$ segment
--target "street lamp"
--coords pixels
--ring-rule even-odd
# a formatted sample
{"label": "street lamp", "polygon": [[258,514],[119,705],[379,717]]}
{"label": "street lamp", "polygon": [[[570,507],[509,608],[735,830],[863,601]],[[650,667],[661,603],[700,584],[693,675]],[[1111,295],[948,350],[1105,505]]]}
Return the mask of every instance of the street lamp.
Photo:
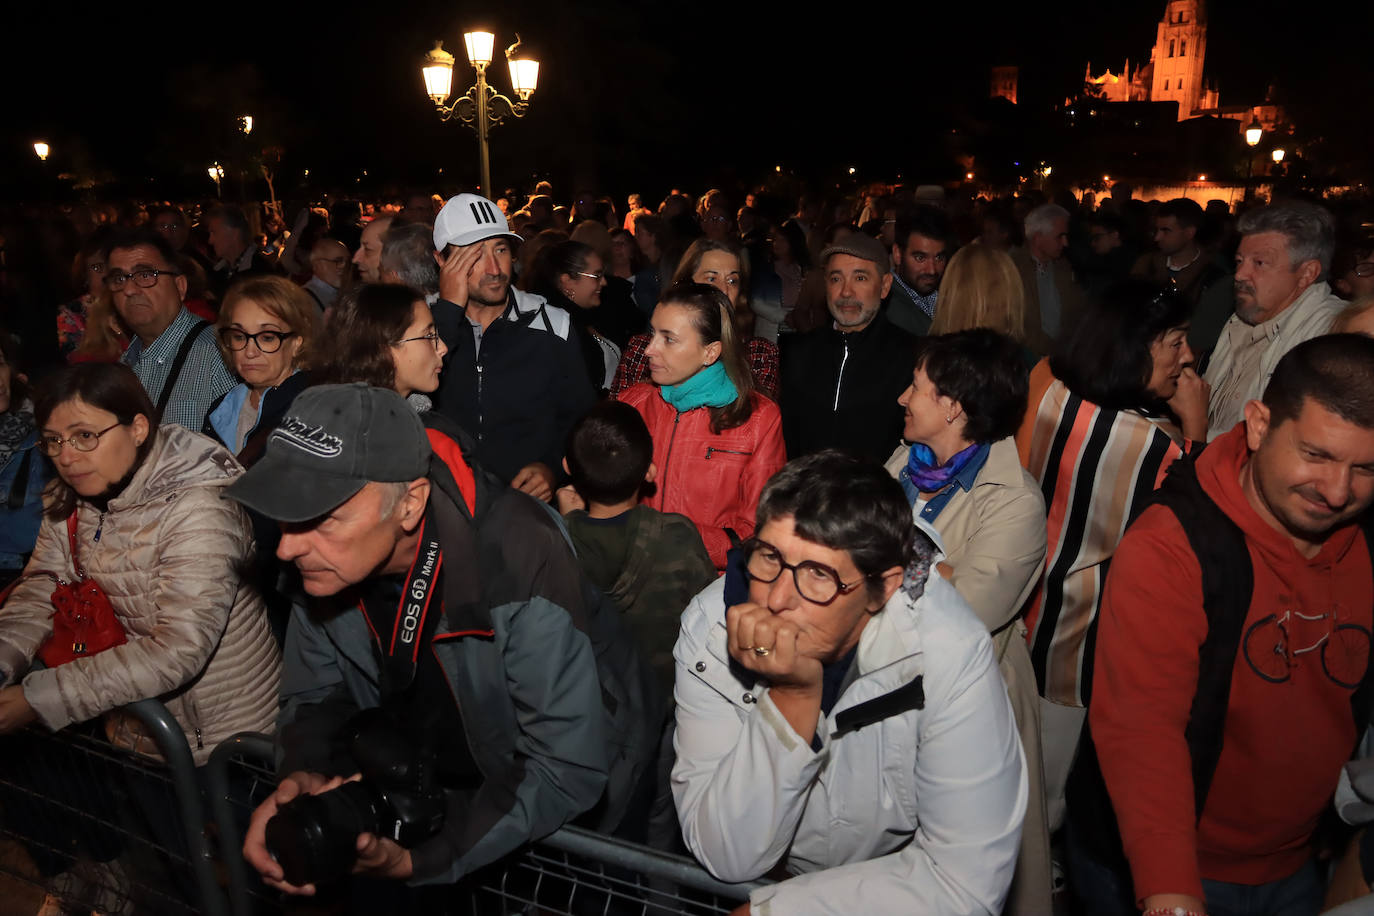
{"label": "street lamp", "polygon": [[1253,148],[1260,142],[1263,134],[1263,129],[1256,117],[1252,119],[1252,123],[1245,129],[1245,138],[1247,145]]}
{"label": "street lamp", "polygon": [[1278,164],[1282,163],[1285,157],[1285,150],[1282,148],[1275,148],[1272,152],[1271,156],[1274,163]]}
{"label": "street lamp", "polygon": [[436,42],[435,48],[426,55],[422,71],[427,94],[433,102],[441,120],[459,119],[478,133],[479,145],[481,190],[487,194],[491,194],[488,136],[489,129],[500,124],[508,117],[522,118],[528,110],[528,101],[537,86],[539,65],[538,61],[513,57],[521,43],[518,33],[514,44],[505,50],[512,87],[518,97],[517,102],[499,93],[486,80],[486,70],[492,61],[495,37],[491,32],[473,31],[464,34],[465,51],[477,75],[477,83],[450,103],[445,105],[451,91],[454,56],[443,50],[442,42]]}
{"label": "street lamp", "polygon": [[244,114],[239,118],[240,128],[245,135],[251,134],[254,124],[254,120],[253,116]]}
{"label": "street lamp", "polygon": [[46,161],[50,152],[49,144],[43,141],[38,141],[33,144],[35,153],[41,161]]}
{"label": "street lamp", "polygon": [[207,173],[210,178],[215,184],[217,197],[221,197],[221,183],[224,176],[224,170],[220,164],[217,162],[207,168]]}

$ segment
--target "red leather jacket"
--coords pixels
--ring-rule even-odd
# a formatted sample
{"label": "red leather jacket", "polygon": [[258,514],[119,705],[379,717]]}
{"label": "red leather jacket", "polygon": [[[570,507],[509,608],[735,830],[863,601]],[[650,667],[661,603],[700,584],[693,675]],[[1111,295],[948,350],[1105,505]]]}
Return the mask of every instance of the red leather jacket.
{"label": "red leather jacket", "polygon": [[643,502],[658,511],[682,513],[696,524],[716,569],[723,570],[732,542],[726,528],[742,540],[754,534],[756,506],[765,483],[786,461],[779,408],[773,401],[756,392],[752,396],[754,411],[743,425],[717,433],[711,432],[709,408],[697,408],[680,414],[661,397],[658,386],[643,382],[622,393],[618,399],[636,408],[644,418],[654,442],[653,460],[658,469],[655,484]]}

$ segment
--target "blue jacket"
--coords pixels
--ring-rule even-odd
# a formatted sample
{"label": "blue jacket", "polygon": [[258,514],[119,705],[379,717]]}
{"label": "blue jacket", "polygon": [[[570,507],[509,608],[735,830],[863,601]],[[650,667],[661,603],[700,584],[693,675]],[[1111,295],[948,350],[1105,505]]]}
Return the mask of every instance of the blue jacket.
{"label": "blue jacket", "polygon": [[37,449],[37,429],[26,437],[21,446],[0,469],[0,570],[20,571],[34,547],[42,517],[42,491],[51,478],[52,468],[50,463]]}

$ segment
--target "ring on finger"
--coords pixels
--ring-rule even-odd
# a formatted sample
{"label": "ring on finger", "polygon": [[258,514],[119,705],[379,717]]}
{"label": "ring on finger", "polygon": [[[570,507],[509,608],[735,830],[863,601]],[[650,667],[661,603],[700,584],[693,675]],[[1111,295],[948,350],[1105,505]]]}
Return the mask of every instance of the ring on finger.
{"label": "ring on finger", "polygon": [[761,657],[767,656],[772,652],[771,648],[765,647],[752,647],[756,656]]}

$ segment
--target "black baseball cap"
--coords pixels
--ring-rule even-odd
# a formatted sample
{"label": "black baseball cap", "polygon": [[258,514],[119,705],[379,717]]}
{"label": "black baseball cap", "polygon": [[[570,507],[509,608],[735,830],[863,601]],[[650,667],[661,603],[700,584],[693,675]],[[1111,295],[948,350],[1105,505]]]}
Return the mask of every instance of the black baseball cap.
{"label": "black baseball cap", "polygon": [[427,475],[432,450],[423,425],[416,413],[398,393],[358,383],[307,388],[294,401],[277,428],[269,435],[263,457],[227,489],[225,495],[275,521],[303,522],[323,516],[354,496],[369,482],[408,482]]}

